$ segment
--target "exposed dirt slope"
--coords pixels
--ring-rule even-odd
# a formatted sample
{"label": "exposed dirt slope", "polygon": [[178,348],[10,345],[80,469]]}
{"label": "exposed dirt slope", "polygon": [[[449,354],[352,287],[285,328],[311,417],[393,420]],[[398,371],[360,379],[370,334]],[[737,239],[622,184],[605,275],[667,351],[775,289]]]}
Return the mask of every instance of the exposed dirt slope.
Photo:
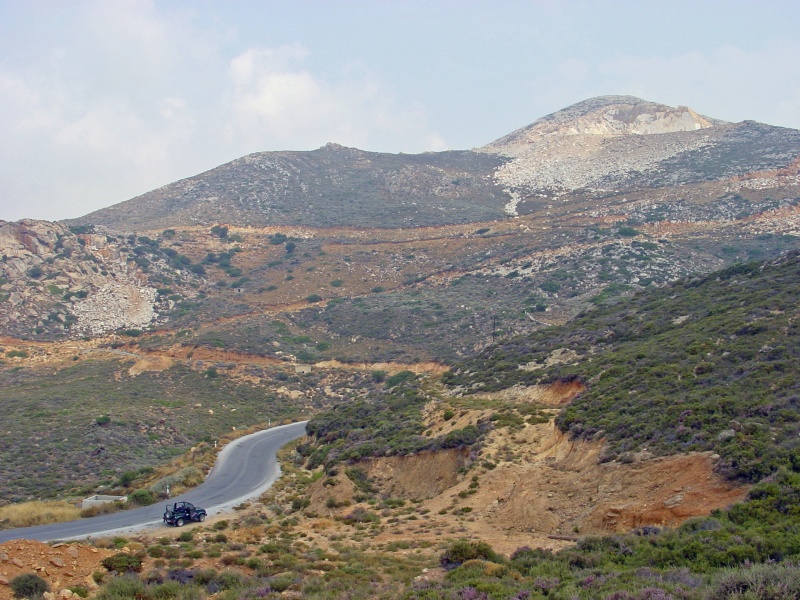
{"label": "exposed dirt slope", "polygon": [[[552,538],[627,531],[640,526],[675,526],[689,518],[702,515],[744,499],[748,488],[731,484],[713,472],[717,456],[706,452],[653,459],[645,451],[628,464],[617,462],[599,463],[603,441],[573,441],[550,422],[528,425],[511,434],[506,427],[493,431],[478,456],[453,451],[376,459],[358,464],[385,495],[416,501],[419,517],[384,528],[374,541],[386,543],[410,538],[437,542],[446,537],[474,537],[490,543],[497,551],[509,553],[524,545],[555,548],[570,542]],[[325,518],[348,515],[354,506],[341,507],[357,492],[345,473],[316,482],[311,491],[313,513]],[[515,395],[520,402],[546,399],[551,406],[567,402],[576,394],[574,386],[562,385]],[[462,412],[456,420],[461,427],[486,416],[486,410]],[[429,407],[429,426],[434,429],[451,428],[451,423],[432,423],[437,412]],[[462,468],[477,461],[479,465],[468,470]],[[309,532],[316,530],[313,520]],[[337,528],[331,522],[325,528]]]}
{"label": "exposed dirt slope", "polygon": [[[471,507],[475,520],[467,520],[465,526],[483,538],[504,536],[517,545],[526,537],[619,532],[646,525],[675,526],[690,517],[707,514],[713,509],[727,506],[744,498],[747,488],[734,486],[713,473],[714,457],[707,453],[643,460],[630,464],[598,462],[602,443],[570,440],[550,423],[527,427],[509,438],[498,434],[487,447],[486,452],[496,456],[505,453],[510,460],[504,461],[495,469],[480,475],[477,493],[460,503]],[[430,508],[435,511],[448,506],[461,490],[468,489],[468,482],[463,482],[431,503]]]}

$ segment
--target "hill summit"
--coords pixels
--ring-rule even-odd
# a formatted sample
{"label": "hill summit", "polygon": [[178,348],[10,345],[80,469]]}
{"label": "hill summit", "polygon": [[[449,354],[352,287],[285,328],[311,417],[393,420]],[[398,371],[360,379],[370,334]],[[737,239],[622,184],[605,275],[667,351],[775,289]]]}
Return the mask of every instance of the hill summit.
{"label": "hill summit", "polygon": [[604,96],[583,101],[547,116],[475,150],[404,154],[368,152],[331,143],[314,151],[261,152],[246,156],[203,173],[165,186],[128,201],[73,220],[70,224],[92,224],[127,231],[221,223],[249,227],[284,226],[394,228],[450,225],[502,219],[546,209],[549,199],[600,199],[611,194],[721,180],[758,171],[786,168],[800,153],[799,131],[749,122],[734,124],[707,117],[681,105],[675,108],[629,96]]}
{"label": "hill summit", "polygon": [[511,155],[524,151],[525,146],[544,136],[596,135],[607,136],[630,135],[646,135],[693,131],[726,124],[722,121],[703,116],[684,106],[672,107],[629,96],[610,95],[588,99],[546,116],[487,145],[484,149]]}
{"label": "hill summit", "polygon": [[[220,331],[199,333],[197,342],[310,359],[451,361],[468,355],[501,335],[521,333],[566,320],[590,305],[696,272],[705,272],[747,259],[766,258],[796,247],[800,225],[800,132],[751,122],[724,123],[682,107],[674,108],[625,96],[609,96],[580,102],[480,149],[418,154],[375,153],[333,144],[308,152],[264,152],[253,154],[65,224],[28,221],[0,225],[0,334],[43,339],[74,338],[155,327],[193,328],[214,324]],[[256,317],[267,311],[297,323],[293,335]],[[306,339],[312,329],[318,337],[312,347]]]}

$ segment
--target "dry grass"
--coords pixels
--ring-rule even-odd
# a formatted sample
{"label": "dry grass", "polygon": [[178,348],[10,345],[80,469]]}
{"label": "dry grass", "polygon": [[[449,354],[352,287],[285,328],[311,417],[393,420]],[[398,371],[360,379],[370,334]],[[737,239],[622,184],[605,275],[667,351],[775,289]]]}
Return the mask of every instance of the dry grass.
{"label": "dry grass", "polygon": [[65,501],[32,501],[29,502],[0,507],[0,527],[5,528],[12,528],[33,526],[75,520],[80,518],[82,509]]}

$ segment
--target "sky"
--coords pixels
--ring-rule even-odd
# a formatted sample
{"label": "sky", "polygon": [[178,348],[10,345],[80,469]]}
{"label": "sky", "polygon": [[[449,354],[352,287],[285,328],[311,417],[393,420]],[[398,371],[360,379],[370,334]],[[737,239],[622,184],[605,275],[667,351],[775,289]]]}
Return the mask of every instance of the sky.
{"label": "sky", "polygon": [[800,130],[800,3],[796,0],[593,0],[0,0],[0,220],[76,218],[256,151],[313,150],[331,142],[371,151],[412,153],[478,147],[581,100],[605,94],[627,94],[672,106],[685,105],[704,115],[735,122],[747,119]]}

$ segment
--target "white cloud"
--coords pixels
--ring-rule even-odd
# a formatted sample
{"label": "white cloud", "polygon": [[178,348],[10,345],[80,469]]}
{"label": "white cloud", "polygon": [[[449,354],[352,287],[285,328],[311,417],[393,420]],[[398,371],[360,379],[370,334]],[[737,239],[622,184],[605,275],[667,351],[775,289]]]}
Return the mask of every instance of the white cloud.
{"label": "white cloud", "polygon": [[0,62],[0,182],[0,219],[13,220],[25,217],[53,219],[76,217],[254,151],[316,148],[329,141],[379,151],[423,151],[446,147],[439,135],[428,127],[425,111],[418,107],[404,107],[365,69],[356,69],[348,64],[334,80],[321,77],[306,66],[311,52],[301,44],[252,48],[229,55],[230,34],[198,28],[187,15],[161,11],[149,0],[121,0],[117,2],[91,2],[75,5],[59,38],[51,41],[46,30],[29,41],[31,50],[15,48],[21,59]]}
{"label": "white cloud", "polygon": [[349,76],[331,83],[304,69],[302,63],[310,54],[304,47],[295,44],[278,48],[252,48],[232,59],[229,70],[233,91],[232,107],[236,116],[237,136],[247,136],[252,143],[273,148],[314,148],[330,141],[366,149],[392,151],[441,149],[443,145],[438,134],[429,132],[424,111],[418,108],[400,107],[389,92],[373,78],[352,67],[348,69]]}

